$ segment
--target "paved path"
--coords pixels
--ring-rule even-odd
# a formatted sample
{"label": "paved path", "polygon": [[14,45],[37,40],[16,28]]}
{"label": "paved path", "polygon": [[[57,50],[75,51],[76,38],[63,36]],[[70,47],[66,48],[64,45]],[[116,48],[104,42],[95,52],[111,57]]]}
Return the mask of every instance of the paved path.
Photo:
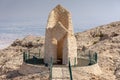
{"label": "paved path", "polygon": [[[53,79],[51,80],[70,80],[70,77],[68,67],[53,67],[52,70],[52,77]],[[78,80],[77,77],[76,79],[74,75],[73,80]],[[76,76],[76,73],[74,71],[73,72]],[[77,75],[78,75],[78,74],[77,73]]]}

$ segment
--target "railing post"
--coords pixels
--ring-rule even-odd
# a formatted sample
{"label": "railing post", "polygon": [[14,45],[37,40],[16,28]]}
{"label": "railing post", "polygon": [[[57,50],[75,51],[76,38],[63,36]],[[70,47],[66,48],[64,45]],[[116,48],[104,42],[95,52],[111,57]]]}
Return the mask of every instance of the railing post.
{"label": "railing post", "polygon": [[70,76],[70,80],[73,80],[72,75],[72,71],[70,62],[70,58],[69,61],[69,70]]}
{"label": "railing post", "polygon": [[26,55],[24,51],[23,53],[23,60],[25,63],[26,59]]}
{"label": "railing post", "polygon": [[53,61],[52,57],[51,56],[51,60],[50,69],[50,80],[52,80],[52,73]]}
{"label": "railing post", "polygon": [[89,61],[90,61],[88,65],[92,65],[96,63],[97,63],[97,53],[96,52],[92,55],[90,54],[90,50],[89,52]]}
{"label": "railing post", "polygon": [[40,47],[39,49],[39,59],[40,57]]}
{"label": "railing post", "polygon": [[27,55],[25,51],[25,62],[27,62]]}
{"label": "railing post", "polygon": [[76,56],[74,59],[74,68],[76,65]]}
{"label": "railing post", "polygon": [[27,53],[28,57],[27,55],[28,59],[30,59],[30,51],[28,49]]}
{"label": "railing post", "polygon": [[98,56],[96,52],[95,51],[94,57],[97,64],[97,60]]}
{"label": "railing post", "polygon": [[30,55],[29,54],[28,49],[26,52],[26,60],[28,60]]}
{"label": "railing post", "polygon": [[89,52],[89,62],[90,60],[89,65],[92,65],[92,63],[90,51]]}
{"label": "railing post", "polygon": [[37,63],[36,58],[37,57],[33,56],[33,64],[36,64]]}

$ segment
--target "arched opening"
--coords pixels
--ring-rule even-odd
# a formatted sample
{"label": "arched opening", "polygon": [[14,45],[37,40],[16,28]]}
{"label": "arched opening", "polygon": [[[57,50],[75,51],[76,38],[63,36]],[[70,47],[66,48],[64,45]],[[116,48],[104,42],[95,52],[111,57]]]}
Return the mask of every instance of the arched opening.
{"label": "arched opening", "polygon": [[56,23],[56,24],[52,29],[52,36],[55,40],[56,38],[56,48],[55,52],[56,50],[55,55],[57,65],[58,64],[62,64],[63,60],[63,53],[64,39],[66,38],[63,38],[67,36],[65,36],[67,32],[67,31],[65,27],[60,23],[62,22],[60,22]]}
{"label": "arched opening", "polygon": [[63,47],[64,39],[63,38],[58,41],[57,42],[57,64],[62,64],[63,58]]}

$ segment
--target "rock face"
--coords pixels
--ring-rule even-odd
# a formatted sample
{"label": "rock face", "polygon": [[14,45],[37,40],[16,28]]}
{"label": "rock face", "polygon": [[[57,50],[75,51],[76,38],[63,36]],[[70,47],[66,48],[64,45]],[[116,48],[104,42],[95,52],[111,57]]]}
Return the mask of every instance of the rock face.
{"label": "rock face", "polygon": [[76,60],[76,64],[77,64],[77,60],[76,58],[77,56],[77,49],[76,40],[74,36],[72,22],[70,13],[60,5],[57,6],[53,9],[49,15],[48,22],[46,30],[45,41],[45,55],[44,59],[45,63],[50,63],[51,59],[52,58],[53,58],[53,62],[55,63],[68,64],[68,59],[69,57],[72,65],[73,65],[75,60],[73,59],[76,59]]}

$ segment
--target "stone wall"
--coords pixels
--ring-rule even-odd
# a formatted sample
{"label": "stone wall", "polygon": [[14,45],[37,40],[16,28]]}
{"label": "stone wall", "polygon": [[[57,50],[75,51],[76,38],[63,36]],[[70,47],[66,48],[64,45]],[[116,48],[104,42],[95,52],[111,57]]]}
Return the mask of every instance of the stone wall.
{"label": "stone wall", "polygon": [[[64,8],[60,5],[57,6],[53,9],[49,15],[46,31],[45,40],[45,57],[44,59],[45,63],[50,63],[51,56],[53,58],[53,62],[56,63],[60,60],[61,62],[62,60],[62,64],[68,64],[68,61],[69,57],[72,65],[74,64],[74,60],[76,56],[77,58],[77,49],[76,40],[73,34],[74,33],[73,30],[72,22],[70,13]],[[77,64],[77,60],[76,58],[76,62]]]}

